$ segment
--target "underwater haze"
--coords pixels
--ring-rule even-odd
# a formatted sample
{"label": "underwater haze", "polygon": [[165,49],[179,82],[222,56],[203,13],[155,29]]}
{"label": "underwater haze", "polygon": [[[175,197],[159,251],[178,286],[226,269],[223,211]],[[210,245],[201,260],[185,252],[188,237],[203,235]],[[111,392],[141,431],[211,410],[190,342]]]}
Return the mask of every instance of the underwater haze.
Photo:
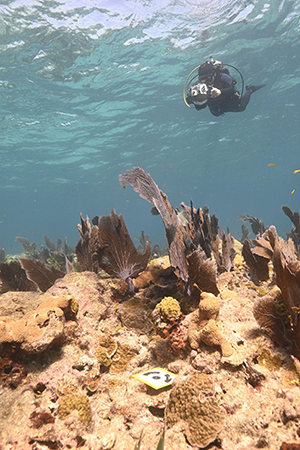
{"label": "underwater haze", "polygon": [[[132,238],[140,235],[142,230],[150,237],[152,244],[166,245],[163,225],[160,217],[150,215],[151,205],[139,197],[129,185],[125,190],[119,184],[118,175],[135,166],[143,168],[166,194],[175,208],[183,201],[188,205],[192,197],[195,206],[209,205],[209,212],[217,215],[221,227],[241,239],[241,222],[238,215],[248,214],[258,217],[267,226],[274,225],[284,238],[293,225],[280,208],[286,204],[293,211],[299,211],[300,187],[300,173],[293,174],[300,166],[299,136],[300,130],[299,88],[300,84],[300,1],[286,0],[259,1],[237,0],[84,0],[47,1],[33,0],[0,1],[0,119],[1,139],[0,146],[1,168],[0,246],[8,253],[22,252],[21,244],[15,241],[17,235],[43,245],[43,233],[53,241],[67,237],[69,246],[74,246],[80,237],[76,226],[80,221],[80,211],[84,216],[108,215],[113,207],[117,214],[122,214]],[[183,100],[183,88],[189,73],[210,56],[239,68],[247,84],[267,84],[264,88],[253,94],[245,112],[213,117],[208,109],[197,111],[186,106]],[[241,89],[241,79],[237,71],[231,70]]]}

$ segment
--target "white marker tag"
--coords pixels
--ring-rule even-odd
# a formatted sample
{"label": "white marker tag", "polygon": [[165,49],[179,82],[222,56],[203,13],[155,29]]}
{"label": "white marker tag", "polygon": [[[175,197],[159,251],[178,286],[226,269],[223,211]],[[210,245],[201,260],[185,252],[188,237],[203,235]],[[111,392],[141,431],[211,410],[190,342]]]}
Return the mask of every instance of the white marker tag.
{"label": "white marker tag", "polygon": [[133,376],[133,377],[155,389],[160,389],[167,386],[171,385],[174,379],[177,375],[176,375],[161,368],[156,368],[134,375]]}

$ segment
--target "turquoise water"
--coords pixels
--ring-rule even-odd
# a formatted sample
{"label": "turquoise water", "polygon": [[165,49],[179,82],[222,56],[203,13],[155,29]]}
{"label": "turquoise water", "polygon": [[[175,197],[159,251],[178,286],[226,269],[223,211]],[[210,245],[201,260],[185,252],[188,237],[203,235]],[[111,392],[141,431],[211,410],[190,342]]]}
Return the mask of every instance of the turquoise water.
{"label": "turquoise water", "polygon": [[[299,137],[300,117],[299,101],[300,71],[300,1],[230,1],[106,0],[66,1],[0,1],[0,132],[1,182],[0,245],[8,253],[21,251],[21,245],[14,240],[17,235],[43,245],[43,233],[54,240],[67,237],[69,245],[75,245],[80,236],[76,227],[81,211],[84,216],[107,215],[113,207],[118,214],[122,213],[132,237],[138,236],[143,229],[154,243],[165,244],[164,229],[160,218],[151,216],[151,206],[143,200],[128,186],[125,191],[118,183],[118,175],[133,166],[141,166],[168,196],[174,207],[192,198],[196,206],[208,205],[211,213],[216,213],[222,228],[228,228],[236,238],[241,238],[241,223],[237,217],[243,213],[261,218],[266,226],[274,224],[283,238],[291,229],[291,223],[281,210],[282,204],[299,211],[300,173],[292,174],[300,165]],[[186,78],[193,68],[211,56],[237,67],[243,73],[246,83],[256,84],[267,83],[266,87],[253,95],[245,113],[232,113],[216,118],[207,110],[198,112],[184,105],[182,93]]]}

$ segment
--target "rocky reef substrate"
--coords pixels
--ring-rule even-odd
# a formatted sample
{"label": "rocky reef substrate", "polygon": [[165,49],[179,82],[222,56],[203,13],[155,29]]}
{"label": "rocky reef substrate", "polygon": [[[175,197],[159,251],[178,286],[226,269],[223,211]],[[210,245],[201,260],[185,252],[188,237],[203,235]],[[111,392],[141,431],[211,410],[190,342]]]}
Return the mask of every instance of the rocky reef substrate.
{"label": "rocky reef substrate", "polygon": [[[233,271],[220,274],[217,284],[219,295],[203,292],[189,296],[168,265],[168,257],[152,261],[147,270],[134,280],[135,293],[125,280],[109,278],[92,272],[70,273],[45,292],[8,292],[0,296],[0,450],[72,449],[109,450],[133,450],[142,436],[140,450],[154,450],[165,427],[165,450],[220,449],[254,450],[258,448],[290,450],[300,448],[300,372],[298,360],[290,355],[288,345],[277,345],[264,329],[260,328],[253,315],[253,304],[275,288],[271,278],[256,285],[249,280],[242,257],[236,254]],[[133,375],[161,367],[177,376],[171,385],[157,390],[137,380]]]}

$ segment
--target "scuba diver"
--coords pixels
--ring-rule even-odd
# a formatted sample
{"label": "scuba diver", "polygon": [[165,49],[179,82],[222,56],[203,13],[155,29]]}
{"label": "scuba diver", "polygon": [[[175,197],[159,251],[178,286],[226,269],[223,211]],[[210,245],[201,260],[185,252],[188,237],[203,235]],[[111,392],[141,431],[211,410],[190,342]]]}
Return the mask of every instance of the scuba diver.
{"label": "scuba diver", "polygon": [[[222,62],[214,60],[212,56],[210,59],[193,70],[187,79],[184,89],[184,100],[187,106],[193,104],[197,110],[203,110],[207,105],[214,116],[218,116],[222,115],[226,112],[241,112],[245,110],[250,100],[251,94],[267,85],[247,85],[245,93],[243,95],[243,88],[244,82],[242,74],[233,66],[226,64],[226,66],[232,67],[240,74],[242,81],[242,94],[235,88],[236,80],[230,74],[228,69],[224,67]],[[198,68],[198,80],[191,85],[190,84],[193,80],[189,81],[187,96],[186,93],[186,87],[190,76]]]}

